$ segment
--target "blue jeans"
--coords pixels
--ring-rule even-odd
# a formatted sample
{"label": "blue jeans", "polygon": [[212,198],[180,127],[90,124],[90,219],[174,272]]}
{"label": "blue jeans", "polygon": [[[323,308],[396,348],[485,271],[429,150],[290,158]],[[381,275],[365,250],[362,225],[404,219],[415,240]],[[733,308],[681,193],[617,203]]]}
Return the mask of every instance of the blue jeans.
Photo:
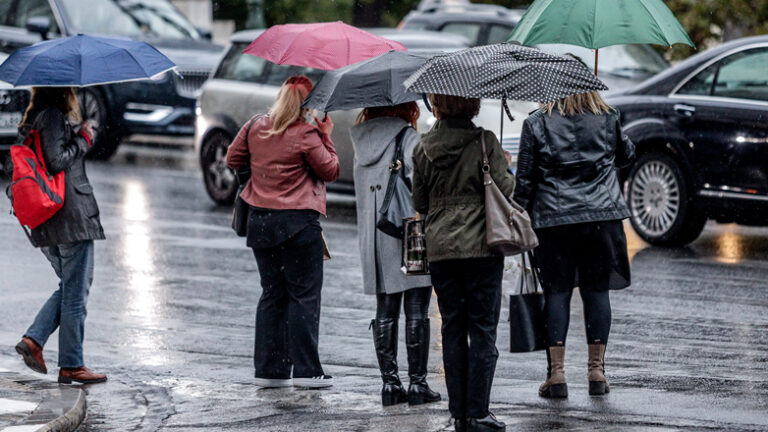
{"label": "blue jeans", "polygon": [[72,243],[40,248],[50,262],[60,280],[59,289],[54,292],[41,309],[25,335],[43,347],[51,334],[59,327],[59,353],[58,366],[62,368],[78,368],[84,366],[82,345],[83,341],[87,298],[93,278],[94,266],[94,240]]}

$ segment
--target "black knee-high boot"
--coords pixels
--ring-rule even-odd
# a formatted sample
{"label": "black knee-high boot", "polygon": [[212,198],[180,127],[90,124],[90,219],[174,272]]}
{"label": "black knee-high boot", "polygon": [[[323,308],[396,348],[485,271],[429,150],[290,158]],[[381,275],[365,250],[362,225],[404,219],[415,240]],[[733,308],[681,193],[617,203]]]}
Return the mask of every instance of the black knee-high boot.
{"label": "black knee-high boot", "polygon": [[375,319],[371,321],[375,349],[383,382],[382,393],[382,405],[387,406],[406,402],[408,397],[407,393],[403,387],[398,374],[397,357],[398,325],[398,319],[384,318],[382,319]]}
{"label": "black knee-high boot", "polygon": [[408,356],[410,383],[408,393],[408,401],[410,405],[417,405],[427,403],[440,401],[441,397],[439,393],[435,392],[430,389],[426,380],[429,351],[429,318],[424,319],[406,320],[406,341]]}

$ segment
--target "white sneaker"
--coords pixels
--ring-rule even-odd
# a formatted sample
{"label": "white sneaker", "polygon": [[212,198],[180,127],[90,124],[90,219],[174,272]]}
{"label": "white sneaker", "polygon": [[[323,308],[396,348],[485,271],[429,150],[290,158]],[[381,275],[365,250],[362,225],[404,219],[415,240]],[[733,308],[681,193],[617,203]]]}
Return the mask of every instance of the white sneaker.
{"label": "white sneaker", "polygon": [[266,388],[280,388],[291,387],[293,384],[293,380],[289,378],[290,379],[281,379],[263,378],[255,377],[255,385],[259,387]]}
{"label": "white sneaker", "polygon": [[333,377],[326,375],[322,375],[317,377],[293,378],[293,384],[295,387],[308,388],[325,388],[333,386]]}

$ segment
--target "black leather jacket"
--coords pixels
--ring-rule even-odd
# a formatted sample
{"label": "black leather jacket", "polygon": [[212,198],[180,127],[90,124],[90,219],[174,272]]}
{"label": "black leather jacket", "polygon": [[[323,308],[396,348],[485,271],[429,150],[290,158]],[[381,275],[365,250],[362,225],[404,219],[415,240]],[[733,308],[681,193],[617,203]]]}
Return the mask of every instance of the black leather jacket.
{"label": "black leather jacket", "polygon": [[99,209],[93,193],[93,189],[86,175],[84,157],[91,147],[83,136],[76,134],[62,112],[54,107],[37,113],[31,113],[30,118],[34,119],[33,123],[23,125],[19,131],[19,139],[22,143],[30,128],[39,129],[44,160],[50,175],[65,171],[65,194],[63,207],[49,220],[32,230],[31,239],[34,246],[39,247],[52,246],[86,240],[99,240],[105,238],[99,217]]}
{"label": "black leather jacket", "polygon": [[618,111],[600,115],[590,114],[563,116],[555,110],[550,116],[543,110],[537,110],[524,121],[521,138],[516,175],[517,183],[513,198],[530,213],[534,228],[541,228],[580,223],[623,219],[629,217],[630,213],[622,194],[616,168],[626,167],[634,158],[634,145],[622,131]]}

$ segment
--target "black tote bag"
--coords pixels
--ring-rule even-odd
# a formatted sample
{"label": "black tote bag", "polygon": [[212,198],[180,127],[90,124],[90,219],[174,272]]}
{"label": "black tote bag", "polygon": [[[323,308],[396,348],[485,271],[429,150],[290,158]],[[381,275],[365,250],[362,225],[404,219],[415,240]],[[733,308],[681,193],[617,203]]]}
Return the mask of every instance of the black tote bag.
{"label": "black tote bag", "polygon": [[411,126],[402,129],[396,138],[396,148],[393,160],[389,168],[390,172],[390,176],[387,188],[383,202],[379,211],[379,215],[376,226],[379,230],[388,235],[402,240],[404,236],[404,219],[413,217],[416,213],[412,203],[410,183],[404,174],[403,139],[406,132]]}
{"label": "black tote bag", "polygon": [[543,293],[539,289],[540,285],[537,271],[533,265],[530,252],[522,253],[522,269],[519,294],[510,295],[509,321],[510,325],[510,352],[520,353],[547,349],[546,332],[545,299]]}

